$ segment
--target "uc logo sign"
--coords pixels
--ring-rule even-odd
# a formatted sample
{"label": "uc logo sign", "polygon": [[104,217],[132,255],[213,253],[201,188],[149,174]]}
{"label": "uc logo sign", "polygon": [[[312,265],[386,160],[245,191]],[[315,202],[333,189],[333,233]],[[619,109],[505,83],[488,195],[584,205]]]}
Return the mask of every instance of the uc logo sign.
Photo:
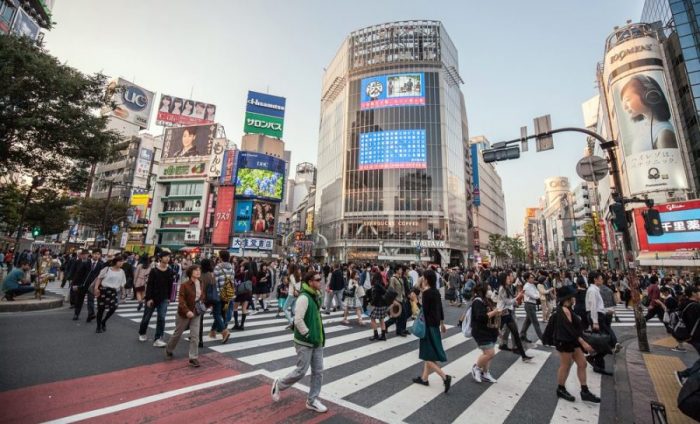
{"label": "uc logo sign", "polygon": [[122,98],[125,106],[132,110],[137,111],[141,111],[145,109],[148,105],[148,98],[145,92],[139,88],[135,86],[127,86],[122,93]]}

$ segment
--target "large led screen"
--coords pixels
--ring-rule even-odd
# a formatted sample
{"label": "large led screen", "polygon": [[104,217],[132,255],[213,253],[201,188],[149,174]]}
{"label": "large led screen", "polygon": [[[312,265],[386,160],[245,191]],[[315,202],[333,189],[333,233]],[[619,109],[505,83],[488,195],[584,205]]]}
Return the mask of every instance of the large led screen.
{"label": "large led screen", "polygon": [[400,130],[371,132],[360,134],[359,165],[359,170],[388,169],[400,169],[404,168],[423,169],[427,168],[426,151],[426,132],[423,128],[419,130]]}
{"label": "large led screen", "polygon": [[366,78],[361,81],[361,110],[370,109],[403,106],[420,106],[425,105],[425,98],[424,77],[424,73],[406,73],[402,74],[385,75]]}
{"label": "large led screen", "polygon": [[679,202],[656,205],[655,207],[660,213],[661,225],[665,234],[658,236],[648,236],[646,232],[641,214],[645,208],[635,209],[635,221],[641,249],[652,251],[671,251],[681,249],[700,249],[700,200],[690,200],[692,201]]}
{"label": "large led screen", "polygon": [[238,156],[236,179],[235,183],[236,189],[235,194],[237,198],[245,198],[249,199],[256,198],[278,201],[282,200],[284,189],[284,185],[286,166],[286,162],[273,156],[251,152],[240,152]]}

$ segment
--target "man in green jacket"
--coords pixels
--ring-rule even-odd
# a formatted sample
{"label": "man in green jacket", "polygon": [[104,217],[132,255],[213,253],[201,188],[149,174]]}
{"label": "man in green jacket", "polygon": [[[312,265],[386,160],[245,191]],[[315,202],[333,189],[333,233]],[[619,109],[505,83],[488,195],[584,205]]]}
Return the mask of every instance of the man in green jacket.
{"label": "man in green jacket", "polygon": [[315,271],[311,271],[304,276],[300,296],[296,299],[294,322],[294,341],[298,359],[296,369],[284,377],[275,379],[272,386],[271,393],[273,401],[277,402],[280,398],[280,392],[290,387],[302,379],[311,366],[311,383],[306,404],[306,408],[322,413],[328,410],[318,399],[322,384],[323,360],[323,347],[325,343],[325,334],[320,314],[321,298],[321,275]]}

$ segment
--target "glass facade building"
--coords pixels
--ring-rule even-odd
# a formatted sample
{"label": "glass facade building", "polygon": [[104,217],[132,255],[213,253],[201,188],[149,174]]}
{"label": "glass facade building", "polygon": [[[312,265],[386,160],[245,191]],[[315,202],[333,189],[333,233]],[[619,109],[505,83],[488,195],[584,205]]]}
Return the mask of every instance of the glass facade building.
{"label": "glass facade building", "polygon": [[464,101],[459,87],[462,82],[458,72],[457,52],[441,23],[436,21],[406,21],[378,25],[355,31],[346,38],[325,72],[322,89],[316,200],[316,253],[334,260],[415,260],[419,258],[445,264],[466,262],[468,249],[468,205],[470,194],[468,180],[468,139]]}
{"label": "glass facade building", "polygon": [[683,132],[687,141],[687,152],[689,159],[693,193],[692,197],[699,198],[700,182],[700,26],[700,0],[646,0],[642,13],[641,20],[648,23],[661,22],[666,39],[663,43],[675,96],[678,100],[677,109],[679,114]]}

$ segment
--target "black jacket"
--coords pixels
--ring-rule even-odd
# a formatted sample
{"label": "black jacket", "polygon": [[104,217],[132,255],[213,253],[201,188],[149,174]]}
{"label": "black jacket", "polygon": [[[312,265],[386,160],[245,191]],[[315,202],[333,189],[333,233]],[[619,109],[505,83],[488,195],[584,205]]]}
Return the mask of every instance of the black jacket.
{"label": "black jacket", "polygon": [[435,327],[439,326],[441,321],[444,321],[444,316],[440,292],[435,288],[429,288],[423,292],[422,297],[423,312],[425,318],[426,326],[430,326]]}
{"label": "black jacket", "polygon": [[386,290],[382,282],[376,282],[372,287],[372,294],[371,305],[375,307],[383,307],[388,306],[385,301],[384,297]]}
{"label": "black jacket", "polygon": [[345,281],[343,275],[342,269],[337,269],[332,272],[330,280],[330,290],[343,290],[345,287]]}
{"label": "black jacket", "polygon": [[146,285],[146,292],[145,299],[146,301],[153,300],[155,305],[154,306],[159,304],[163,301],[169,299],[174,282],[173,280],[175,273],[169,268],[162,272],[156,265],[149,273]]}
{"label": "black jacket", "polygon": [[92,260],[88,259],[89,260],[84,261],[79,264],[73,277],[73,285],[83,288],[88,288],[92,282],[96,279],[100,272],[106,265],[103,261],[97,261],[93,269],[92,264]]}
{"label": "black jacket", "polygon": [[491,325],[492,321],[487,315],[490,310],[485,303],[485,301],[479,298],[475,298],[472,302],[471,307],[471,321],[472,335],[477,344],[495,343],[498,337],[498,328]]}

